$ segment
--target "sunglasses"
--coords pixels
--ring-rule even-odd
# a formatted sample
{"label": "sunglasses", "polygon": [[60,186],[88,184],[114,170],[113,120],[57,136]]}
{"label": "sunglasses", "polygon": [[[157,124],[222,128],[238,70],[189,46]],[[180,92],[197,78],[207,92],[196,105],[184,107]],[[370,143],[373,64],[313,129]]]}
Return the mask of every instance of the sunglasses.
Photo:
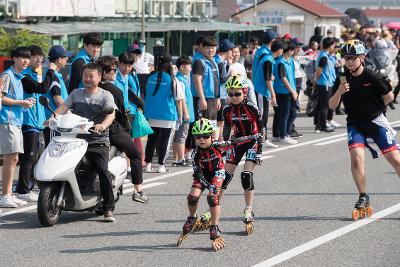
{"label": "sunglasses", "polygon": [[211,135],[197,135],[196,134],[195,139],[207,139],[211,138]]}
{"label": "sunglasses", "polygon": [[345,56],[345,58],[344,56],[345,60],[355,61],[358,57],[359,56]]}
{"label": "sunglasses", "polygon": [[228,96],[231,97],[239,97],[243,94],[241,92],[237,92],[235,93],[228,93]]}

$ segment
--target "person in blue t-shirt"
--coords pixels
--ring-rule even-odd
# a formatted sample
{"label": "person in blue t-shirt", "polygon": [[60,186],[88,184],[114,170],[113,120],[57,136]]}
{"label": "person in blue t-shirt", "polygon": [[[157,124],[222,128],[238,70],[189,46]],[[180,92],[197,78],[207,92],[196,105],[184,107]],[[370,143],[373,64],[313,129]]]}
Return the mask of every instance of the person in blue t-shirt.
{"label": "person in blue t-shirt", "polygon": [[215,123],[217,119],[217,112],[220,108],[221,105],[220,100],[219,75],[218,66],[214,59],[214,56],[216,52],[217,42],[215,38],[211,36],[206,36],[201,39],[201,45],[199,51],[193,58],[192,72],[191,76],[192,92],[194,99],[194,106],[196,119],[202,117],[209,119]]}
{"label": "person in blue t-shirt", "polygon": [[152,128],[154,133],[149,135],[145,151],[145,161],[146,163],[145,172],[152,172],[152,161],[156,146],[157,146],[159,169],[158,167],[158,172],[162,173],[167,171],[165,163],[169,153],[170,137],[176,127],[176,123],[182,124],[182,101],[184,98],[181,88],[177,86],[177,82],[173,72],[172,59],[170,55],[162,55],[158,65],[158,71],[153,73],[149,78],[147,84],[146,91],[144,115]]}
{"label": "person in blue t-shirt", "polygon": [[21,80],[23,77],[22,72],[29,64],[31,54],[28,48],[24,47],[18,47],[12,51],[11,55],[13,63],[11,67],[1,74],[1,80],[2,108],[0,111],[0,153],[3,157],[2,182],[2,195],[0,199],[0,207],[12,208],[16,208],[20,205],[26,205],[28,202],[18,199],[12,192],[12,183],[14,174],[18,160],[18,154],[24,152],[23,145],[23,138],[21,129],[23,121],[23,110],[32,108],[35,103],[33,98],[24,99],[23,90]]}
{"label": "person in blue t-shirt", "polygon": [[284,144],[297,144],[297,141],[291,138],[290,135],[297,112],[297,107],[298,95],[296,91],[296,86],[294,72],[294,62],[292,57],[295,47],[295,45],[290,41],[284,43],[283,50],[283,55],[276,59],[275,63],[274,74],[275,78],[274,85],[277,101],[277,107],[275,111],[278,115],[278,129],[280,142]]}
{"label": "person in blue t-shirt", "polygon": [[[25,91],[30,90],[36,90],[42,93],[46,93],[45,97],[46,96],[49,100],[49,104],[52,109],[55,110],[64,103],[64,100],[68,97],[67,88],[64,81],[63,77],[60,71],[64,68],[66,64],[68,59],[72,55],[61,45],[54,45],[50,50],[48,54],[49,63],[49,67],[42,82],[40,83],[36,80],[31,78],[31,76],[26,76],[22,79],[22,83]],[[43,132],[45,144],[46,147],[50,141],[50,129],[47,127],[45,127]],[[50,110],[44,109],[45,115],[45,119],[48,120],[52,114]],[[47,121],[44,122],[47,124]]]}
{"label": "person in blue t-shirt", "polygon": [[68,88],[68,95],[75,89],[84,87],[82,82],[82,78],[83,70],[84,65],[94,61],[100,54],[101,47],[104,43],[101,33],[97,32],[92,32],[84,35],[83,40],[83,47],[78,53],[72,62],[70,73],[70,78]]}
{"label": "person in blue t-shirt", "polygon": [[187,140],[189,129],[191,129],[195,120],[193,103],[193,99],[192,95],[188,81],[188,76],[191,70],[191,59],[186,56],[181,56],[177,61],[176,65],[178,69],[176,76],[182,86],[184,93],[185,100],[182,102],[183,120],[182,124],[180,124],[178,129],[175,133],[173,143],[173,148],[175,161],[172,165],[179,166],[185,166],[189,163],[185,159],[185,150],[185,144]]}
{"label": "person in blue t-shirt", "polygon": [[322,40],[322,49],[317,59],[316,66],[315,85],[314,86],[318,99],[316,108],[314,112],[314,116],[315,132],[320,132],[322,131],[330,133],[335,131],[332,127],[328,127],[327,122],[328,113],[329,107],[328,103],[331,96],[331,92],[336,78],[335,69],[334,65],[330,59],[330,55],[334,53],[335,49],[335,42],[333,38],[327,37]]}
{"label": "person in blue t-shirt", "polygon": [[[45,120],[45,114],[44,107],[39,102],[40,93],[45,93],[45,90],[32,92],[36,88],[24,88],[24,98],[29,98],[33,99],[35,103],[31,108],[24,111],[22,128],[23,138],[24,153],[20,155],[20,162],[19,177],[17,187],[17,192],[19,198],[28,202],[36,202],[38,199],[38,194],[31,191],[34,185],[32,180],[33,168],[36,161],[40,145],[39,141],[40,135],[44,128],[43,124]],[[37,81],[41,82],[41,71],[43,58],[44,54],[42,49],[35,45],[28,47],[31,54],[29,66],[22,72],[23,75],[28,76]]]}

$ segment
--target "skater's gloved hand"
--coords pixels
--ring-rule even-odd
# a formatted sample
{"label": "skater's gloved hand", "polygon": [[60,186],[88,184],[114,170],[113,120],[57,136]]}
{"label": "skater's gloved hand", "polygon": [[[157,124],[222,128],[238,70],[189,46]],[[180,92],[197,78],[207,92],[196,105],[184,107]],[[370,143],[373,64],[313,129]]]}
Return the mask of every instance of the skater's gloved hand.
{"label": "skater's gloved hand", "polygon": [[256,156],[256,164],[261,165],[262,165],[263,162],[262,155],[261,153],[257,153]]}

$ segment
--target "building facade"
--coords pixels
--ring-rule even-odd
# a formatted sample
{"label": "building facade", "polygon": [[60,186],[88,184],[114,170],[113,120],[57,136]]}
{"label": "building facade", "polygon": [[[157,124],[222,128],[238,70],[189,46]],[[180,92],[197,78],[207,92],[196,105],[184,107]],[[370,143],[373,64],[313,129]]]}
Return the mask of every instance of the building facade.
{"label": "building facade", "polygon": [[340,21],[343,15],[337,11],[312,0],[308,0],[305,6],[303,0],[265,0],[260,2],[257,6],[252,6],[237,13],[232,15],[232,19],[241,23],[257,25],[263,25],[271,27],[281,34],[290,33],[293,37],[297,37],[307,42],[314,33],[314,28],[317,26],[321,27],[324,36],[329,28],[335,37],[340,37]]}

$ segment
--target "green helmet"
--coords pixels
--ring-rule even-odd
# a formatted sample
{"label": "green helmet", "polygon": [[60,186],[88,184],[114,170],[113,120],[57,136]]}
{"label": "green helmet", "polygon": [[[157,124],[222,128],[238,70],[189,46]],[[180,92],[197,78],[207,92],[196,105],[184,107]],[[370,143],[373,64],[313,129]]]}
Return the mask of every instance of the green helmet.
{"label": "green helmet", "polygon": [[215,128],[209,119],[201,118],[194,123],[192,130],[192,134],[195,135],[210,135],[214,133],[215,133]]}

